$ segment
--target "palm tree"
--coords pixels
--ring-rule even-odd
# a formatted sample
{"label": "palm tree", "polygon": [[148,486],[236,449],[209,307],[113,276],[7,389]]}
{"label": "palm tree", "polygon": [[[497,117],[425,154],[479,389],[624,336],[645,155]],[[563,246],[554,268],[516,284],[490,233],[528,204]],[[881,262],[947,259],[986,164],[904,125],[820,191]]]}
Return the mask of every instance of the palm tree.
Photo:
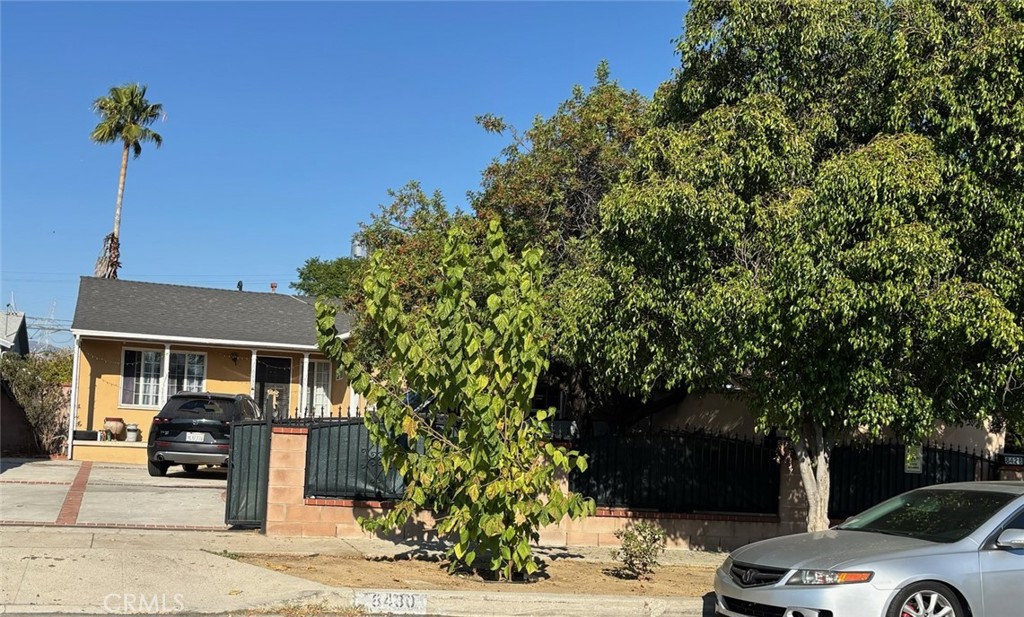
{"label": "palm tree", "polygon": [[105,239],[103,251],[97,261],[95,276],[106,278],[117,278],[117,271],[120,266],[119,257],[119,238],[121,214],[129,151],[133,151],[135,159],[141,155],[143,142],[154,142],[158,148],[162,145],[162,136],[147,127],[163,115],[162,104],[150,103],[146,98],[147,86],[134,83],[110,88],[108,95],[95,100],[92,106],[94,111],[100,116],[100,121],[90,134],[90,139],[97,143],[123,142],[123,148],[113,230]]}

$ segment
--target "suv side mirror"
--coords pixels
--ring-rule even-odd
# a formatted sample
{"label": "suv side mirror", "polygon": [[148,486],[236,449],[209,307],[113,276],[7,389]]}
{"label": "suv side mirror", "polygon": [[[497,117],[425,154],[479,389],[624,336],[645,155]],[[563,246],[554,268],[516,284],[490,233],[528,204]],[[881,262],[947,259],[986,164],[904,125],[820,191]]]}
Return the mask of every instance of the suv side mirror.
{"label": "suv side mirror", "polygon": [[1004,549],[1024,549],[1024,529],[1005,529],[998,537],[996,541],[996,547]]}

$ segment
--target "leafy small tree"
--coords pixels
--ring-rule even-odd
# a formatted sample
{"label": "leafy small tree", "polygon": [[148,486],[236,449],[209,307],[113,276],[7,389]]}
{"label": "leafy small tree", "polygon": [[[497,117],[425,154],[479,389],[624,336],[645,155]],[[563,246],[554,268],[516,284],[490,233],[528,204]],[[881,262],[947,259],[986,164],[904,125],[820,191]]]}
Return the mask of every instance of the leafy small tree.
{"label": "leafy small tree", "polygon": [[[334,306],[318,303],[319,344],[326,354],[346,368],[353,388],[377,409],[366,419],[371,438],[382,450],[385,465],[399,470],[405,480],[405,495],[385,515],[359,521],[368,530],[396,529],[418,511],[432,510],[440,537],[452,541],[448,554],[452,564],[472,567],[479,561],[504,579],[538,570],[531,546],[542,526],[559,522],[565,515],[576,519],[593,512],[593,501],[562,490],[557,473],[586,468],[585,457],[547,442],[549,410],[530,409],[539,373],[546,367],[547,338],[542,329],[541,264],[539,250],[525,251],[520,262],[507,253],[500,225],[491,222],[482,254],[472,247],[463,231],[455,227],[448,235],[437,273],[433,300],[411,307],[405,305],[396,277],[404,275],[389,268],[383,256],[373,255],[364,283],[366,316],[385,334],[382,363],[372,366],[361,365],[334,328]],[[487,300],[480,305],[473,299],[479,295]]]}
{"label": "leafy small tree", "polygon": [[104,248],[96,267],[96,276],[115,279],[120,265],[120,247],[119,243],[121,215],[129,152],[137,158],[141,155],[143,142],[151,142],[160,147],[163,141],[162,136],[148,127],[164,114],[160,103],[152,103],[146,99],[147,86],[135,83],[130,83],[110,88],[108,95],[96,99],[93,104],[93,111],[100,116],[100,121],[89,135],[91,140],[100,144],[120,142],[123,148],[113,228],[113,232],[105,238]]}
{"label": "leafy small tree", "polygon": [[69,396],[63,387],[71,381],[72,356],[70,350],[61,350],[50,353],[21,355],[6,352],[0,359],[0,376],[9,386],[16,400],[25,409],[39,452],[55,454],[62,452],[66,442],[68,426],[68,410]]}

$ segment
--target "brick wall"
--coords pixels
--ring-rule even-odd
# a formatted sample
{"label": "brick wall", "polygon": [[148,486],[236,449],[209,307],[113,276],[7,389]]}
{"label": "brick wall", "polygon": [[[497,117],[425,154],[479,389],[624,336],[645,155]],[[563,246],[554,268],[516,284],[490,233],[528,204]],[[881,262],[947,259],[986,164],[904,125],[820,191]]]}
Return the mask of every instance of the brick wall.
{"label": "brick wall", "polygon": [[999,471],[999,479],[1006,481],[1024,481],[1024,467],[1016,466],[1002,466]]}
{"label": "brick wall", "polygon": [[[670,514],[600,507],[596,514],[581,521],[564,520],[540,530],[540,544],[552,546],[608,546],[620,544],[613,532],[636,520],[655,521],[668,532],[670,547],[709,550],[730,550],[753,541],[801,531],[807,515],[799,485],[799,476],[784,465],[782,481],[783,495],[790,495],[780,506],[780,516],[693,514]],[[272,432],[267,517],[267,534],[275,536],[316,536],[355,538],[369,535],[358,526],[357,518],[380,514],[385,506],[379,502],[342,499],[308,499],[304,497],[306,449],[306,428],[275,427]],[[433,517],[428,513],[422,513],[398,532],[384,537],[394,540],[436,540]]]}

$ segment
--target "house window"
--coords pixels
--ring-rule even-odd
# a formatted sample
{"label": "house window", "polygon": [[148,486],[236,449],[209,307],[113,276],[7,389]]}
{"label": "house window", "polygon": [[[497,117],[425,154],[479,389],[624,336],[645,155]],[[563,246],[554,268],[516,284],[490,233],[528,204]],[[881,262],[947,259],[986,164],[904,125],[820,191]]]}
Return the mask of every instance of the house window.
{"label": "house window", "polygon": [[[125,349],[123,353],[121,405],[156,407],[161,405],[161,385],[164,351]],[[205,368],[206,354],[202,353],[175,352],[170,354],[170,361],[168,367],[168,396],[183,391],[201,392],[205,389]]]}
{"label": "house window", "polygon": [[205,354],[199,353],[179,353],[171,352],[168,375],[169,381],[168,396],[182,391],[199,392],[205,390]]}
{"label": "house window", "polygon": [[153,351],[125,349],[123,353],[122,372],[122,382],[121,405],[156,406],[160,405],[160,381],[162,370],[162,351]]}
{"label": "house window", "polygon": [[307,416],[321,416],[330,415],[331,364],[327,361],[310,361],[310,380],[307,392],[307,399],[309,407],[307,411]]}

